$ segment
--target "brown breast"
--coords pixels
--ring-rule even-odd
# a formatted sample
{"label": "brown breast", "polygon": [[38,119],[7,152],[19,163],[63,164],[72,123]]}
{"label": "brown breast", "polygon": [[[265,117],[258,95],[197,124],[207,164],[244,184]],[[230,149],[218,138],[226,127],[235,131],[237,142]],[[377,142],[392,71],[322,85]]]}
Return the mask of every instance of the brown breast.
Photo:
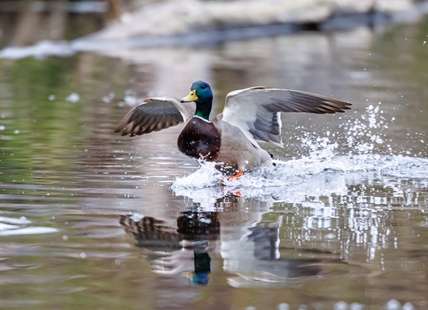
{"label": "brown breast", "polygon": [[213,123],[204,120],[198,117],[192,117],[184,128],[178,138],[177,144],[180,151],[186,155],[198,159],[201,157],[208,161],[215,161],[220,150],[221,142],[221,138],[220,133]]}

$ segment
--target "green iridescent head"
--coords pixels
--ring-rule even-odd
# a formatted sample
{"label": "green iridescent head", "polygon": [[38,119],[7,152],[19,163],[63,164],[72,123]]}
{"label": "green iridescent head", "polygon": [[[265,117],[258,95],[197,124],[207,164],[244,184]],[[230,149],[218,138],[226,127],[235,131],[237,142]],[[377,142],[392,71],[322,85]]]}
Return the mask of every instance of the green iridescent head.
{"label": "green iridescent head", "polygon": [[211,111],[212,106],[213,94],[211,88],[209,84],[203,81],[197,81],[192,84],[189,94],[185,97],[181,99],[181,102],[196,102],[196,110],[195,115],[203,118],[209,120],[209,115]]}

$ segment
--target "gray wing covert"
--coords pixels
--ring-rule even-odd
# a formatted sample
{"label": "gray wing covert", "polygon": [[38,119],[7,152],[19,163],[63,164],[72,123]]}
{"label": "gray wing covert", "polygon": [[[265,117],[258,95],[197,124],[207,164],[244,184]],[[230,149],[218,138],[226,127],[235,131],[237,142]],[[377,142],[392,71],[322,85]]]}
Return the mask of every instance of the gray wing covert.
{"label": "gray wing covert", "polygon": [[224,120],[240,128],[250,140],[252,138],[273,143],[283,147],[281,137],[281,112],[315,113],[318,114],[332,114],[338,112],[343,112],[351,107],[349,103],[320,95],[294,90],[269,88],[259,86],[231,92],[227,95],[225,108],[223,112]]}

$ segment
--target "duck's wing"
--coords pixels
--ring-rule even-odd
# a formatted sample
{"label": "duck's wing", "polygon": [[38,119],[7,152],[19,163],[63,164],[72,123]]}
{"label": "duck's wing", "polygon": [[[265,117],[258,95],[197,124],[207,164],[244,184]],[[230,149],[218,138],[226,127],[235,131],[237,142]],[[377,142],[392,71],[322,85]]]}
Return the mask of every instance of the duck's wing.
{"label": "duck's wing", "polygon": [[317,114],[331,114],[344,111],[350,108],[351,104],[346,102],[327,97],[320,95],[294,90],[270,88],[259,86],[245,89],[232,91],[226,97],[225,107],[223,111],[223,120],[238,127],[242,130],[249,140],[255,143],[254,139],[271,142],[282,147],[283,145],[281,138],[281,128],[282,126],[280,112],[316,113]]}
{"label": "duck's wing", "polygon": [[185,121],[195,114],[196,107],[194,102],[187,102],[181,103],[178,98],[168,97],[160,97],[158,98],[149,98],[144,100],[144,102],[130,110],[121,121],[114,132],[121,132],[122,135],[128,135],[132,136],[146,134],[153,131],[157,131],[171,127]]}

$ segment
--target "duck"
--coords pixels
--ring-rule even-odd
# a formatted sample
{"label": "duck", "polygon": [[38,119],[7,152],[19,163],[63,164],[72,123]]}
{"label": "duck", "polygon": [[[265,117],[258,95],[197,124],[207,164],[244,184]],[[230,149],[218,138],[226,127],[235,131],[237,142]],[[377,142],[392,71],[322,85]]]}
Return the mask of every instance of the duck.
{"label": "duck", "polygon": [[304,91],[257,86],[232,91],[227,94],[223,111],[210,120],[210,115],[213,104],[213,92],[211,87],[207,82],[199,80],[193,83],[187,96],[180,100],[174,97],[158,97],[148,98],[128,112],[119,123],[115,131],[123,136],[131,136],[142,135],[161,130],[184,123],[184,127],[178,137],[177,142],[178,150],[189,157],[202,161],[215,162],[215,167],[231,180],[239,178],[245,173],[267,165],[273,164],[273,156],[259,145],[259,141],[269,142],[279,147],[284,147],[281,136],[282,123],[281,118],[281,113],[304,113],[327,114],[342,113],[350,109],[351,103]]}

